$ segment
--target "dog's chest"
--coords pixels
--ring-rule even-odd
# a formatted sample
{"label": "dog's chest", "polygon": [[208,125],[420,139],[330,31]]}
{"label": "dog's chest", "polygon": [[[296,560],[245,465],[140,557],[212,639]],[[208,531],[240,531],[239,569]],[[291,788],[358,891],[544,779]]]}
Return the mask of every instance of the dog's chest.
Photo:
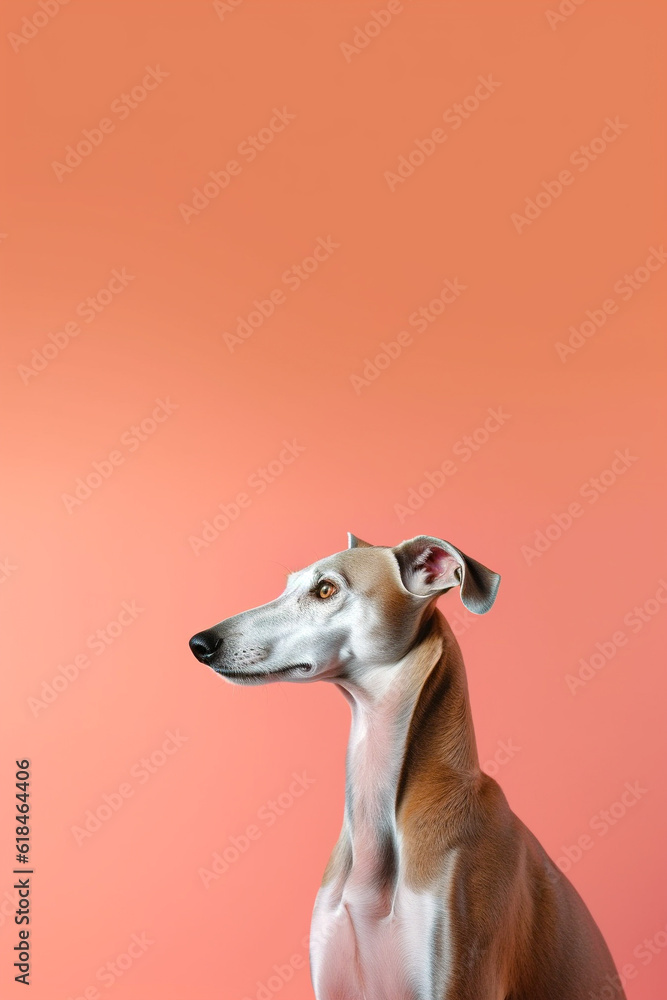
{"label": "dog's chest", "polygon": [[356,882],[352,871],[341,896],[334,885],[323,886],[316,900],[311,933],[311,956],[313,983],[317,1000],[435,1000],[443,1000],[446,994],[451,962],[451,931],[447,889],[444,893],[418,892],[399,882],[388,913],[384,893],[367,884]]}
{"label": "dog's chest", "polygon": [[432,891],[417,891],[408,884],[401,834],[396,825],[396,798],[410,713],[400,709],[390,693],[371,712],[359,711],[354,714],[347,759],[348,785],[343,843],[351,866],[341,865],[317,895],[311,931],[311,961],[316,1000],[441,1000],[445,997],[451,959],[451,936],[449,902],[456,852],[442,858],[442,877]]}

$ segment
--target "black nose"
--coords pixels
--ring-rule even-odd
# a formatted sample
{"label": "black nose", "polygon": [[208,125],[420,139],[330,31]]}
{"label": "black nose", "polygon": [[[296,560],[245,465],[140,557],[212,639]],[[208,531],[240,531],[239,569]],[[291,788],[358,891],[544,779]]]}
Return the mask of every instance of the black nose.
{"label": "black nose", "polygon": [[222,644],[222,639],[213,629],[209,629],[196,634],[190,639],[189,644],[191,650],[194,655],[200,662],[207,663],[220,648]]}

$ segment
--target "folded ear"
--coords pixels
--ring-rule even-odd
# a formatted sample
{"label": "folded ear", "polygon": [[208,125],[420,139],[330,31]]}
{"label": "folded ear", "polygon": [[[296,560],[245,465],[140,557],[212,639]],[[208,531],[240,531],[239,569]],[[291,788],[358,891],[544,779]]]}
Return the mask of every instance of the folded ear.
{"label": "folded ear", "polygon": [[372,547],[371,543],[368,543],[358,538],[354,535],[348,531],[348,548],[368,547]]}
{"label": "folded ear", "polygon": [[419,536],[397,546],[393,551],[398,562],[403,584],[408,591],[418,596],[430,597],[446,591],[460,584],[462,602],[467,609],[476,614],[483,614],[490,610],[495,600],[500,582],[500,576],[473,559],[467,556],[449,542],[430,536]]}

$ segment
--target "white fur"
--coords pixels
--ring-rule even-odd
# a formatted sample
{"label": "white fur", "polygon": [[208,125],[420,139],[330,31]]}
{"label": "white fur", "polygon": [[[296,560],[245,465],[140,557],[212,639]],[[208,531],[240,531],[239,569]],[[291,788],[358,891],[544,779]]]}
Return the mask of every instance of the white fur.
{"label": "white fur", "polygon": [[[411,678],[411,688],[406,687],[404,664],[399,663],[366,673],[363,688],[347,682],[344,686],[352,704],[352,724],[348,749],[348,789],[343,834],[352,845],[353,865],[347,876],[333,880],[321,889],[316,900],[311,931],[311,964],[316,1000],[444,1000],[451,968],[451,937],[449,897],[456,864],[455,850],[442,859],[443,873],[439,894],[414,890],[405,881],[404,851],[395,817],[396,793],[411,714],[421,686],[421,678]],[[397,881],[393,895],[379,888],[378,874],[383,863],[382,836],[390,838],[397,858]],[[440,962],[435,961],[434,938],[437,934],[440,945]]]}

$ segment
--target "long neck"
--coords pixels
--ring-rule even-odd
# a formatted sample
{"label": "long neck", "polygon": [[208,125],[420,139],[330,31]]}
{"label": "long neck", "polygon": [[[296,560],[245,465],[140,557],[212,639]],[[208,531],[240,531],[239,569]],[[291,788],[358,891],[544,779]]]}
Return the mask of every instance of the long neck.
{"label": "long neck", "polygon": [[402,817],[438,805],[447,797],[461,798],[461,792],[477,781],[479,769],[463,662],[457,642],[440,612],[434,611],[419,642],[399,663],[379,668],[358,683],[344,682],[340,684],[352,706],[352,722],[347,757],[345,826],[349,839],[352,868],[359,876],[390,884],[398,863]]}

